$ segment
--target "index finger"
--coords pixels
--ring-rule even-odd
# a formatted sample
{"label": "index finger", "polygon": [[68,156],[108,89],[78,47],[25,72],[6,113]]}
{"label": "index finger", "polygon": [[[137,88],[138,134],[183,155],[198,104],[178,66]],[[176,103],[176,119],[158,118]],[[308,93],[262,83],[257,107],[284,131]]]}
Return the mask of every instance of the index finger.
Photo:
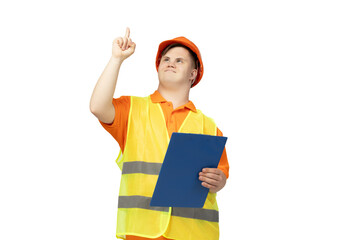
{"label": "index finger", "polygon": [[219,174],[221,173],[218,171],[222,171],[221,170],[217,168],[205,168],[201,170],[204,172],[212,173]]}
{"label": "index finger", "polygon": [[129,38],[130,32],[129,26],[128,28],[127,26],[126,31],[125,37],[128,38]]}

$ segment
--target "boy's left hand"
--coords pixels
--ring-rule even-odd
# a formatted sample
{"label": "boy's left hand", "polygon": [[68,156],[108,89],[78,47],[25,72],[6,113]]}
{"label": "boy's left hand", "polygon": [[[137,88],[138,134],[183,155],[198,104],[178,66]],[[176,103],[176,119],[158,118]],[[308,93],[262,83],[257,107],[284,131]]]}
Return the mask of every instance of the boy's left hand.
{"label": "boy's left hand", "polygon": [[199,174],[199,180],[202,181],[202,186],[203,186],[210,189],[208,190],[213,193],[215,193],[219,191],[225,186],[227,178],[223,171],[217,168],[204,168]]}

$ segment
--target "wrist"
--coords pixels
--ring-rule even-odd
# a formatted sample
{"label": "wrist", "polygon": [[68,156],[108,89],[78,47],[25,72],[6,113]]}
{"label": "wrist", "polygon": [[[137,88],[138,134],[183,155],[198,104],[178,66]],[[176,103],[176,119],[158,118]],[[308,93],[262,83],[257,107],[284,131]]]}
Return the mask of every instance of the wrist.
{"label": "wrist", "polygon": [[111,56],[110,61],[111,61],[115,63],[122,64],[122,62],[125,60],[120,57],[117,57]]}

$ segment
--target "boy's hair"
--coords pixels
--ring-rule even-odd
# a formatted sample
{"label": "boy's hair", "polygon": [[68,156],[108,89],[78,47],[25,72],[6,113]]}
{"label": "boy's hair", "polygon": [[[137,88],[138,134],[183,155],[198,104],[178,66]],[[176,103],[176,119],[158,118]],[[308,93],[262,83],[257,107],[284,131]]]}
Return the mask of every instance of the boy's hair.
{"label": "boy's hair", "polygon": [[196,54],[188,47],[179,43],[173,43],[168,46],[162,51],[161,56],[162,58],[171,48],[178,47],[182,47],[188,50],[190,54],[193,61],[193,65],[194,69],[199,69],[199,62]]}

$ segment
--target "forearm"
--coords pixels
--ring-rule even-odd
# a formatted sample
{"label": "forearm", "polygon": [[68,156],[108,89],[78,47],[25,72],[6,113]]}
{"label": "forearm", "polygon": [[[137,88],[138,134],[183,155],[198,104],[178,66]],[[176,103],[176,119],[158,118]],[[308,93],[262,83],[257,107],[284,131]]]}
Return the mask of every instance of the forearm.
{"label": "forearm", "polygon": [[121,58],[115,58],[112,56],[109,61],[99,79],[93,91],[90,102],[90,108],[92,112],[100,111],[104,109],[111,107],[112,101],[114,94],[120,67],[123,61]]}

